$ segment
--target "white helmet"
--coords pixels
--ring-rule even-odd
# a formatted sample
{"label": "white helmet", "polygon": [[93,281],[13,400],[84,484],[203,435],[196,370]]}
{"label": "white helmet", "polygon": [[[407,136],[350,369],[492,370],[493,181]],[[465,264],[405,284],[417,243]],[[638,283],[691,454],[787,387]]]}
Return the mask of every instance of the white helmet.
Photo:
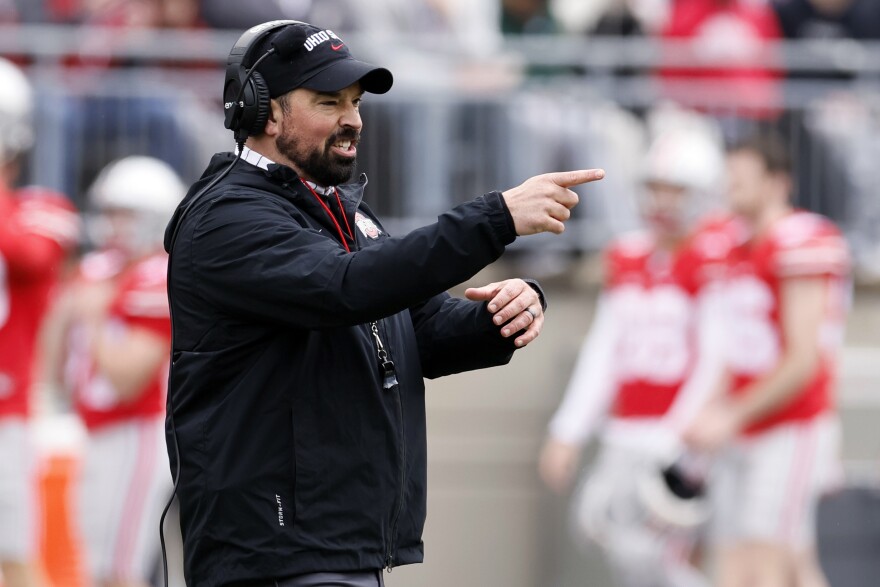
{"label": "white helmet", "polygon": [[[185,186],[173,169],[163,161],[148,156],[130,156],[111,163],[100,172],[88,192],[89,202],[96,211],[105,212],[116,210],[131,211],[136,219],[136,225],[124,235],[116,235],[116,239],[123,238],[127,249],[136,254],[155,247],[162,241],[165,227],[186,191]],[[110,228],[105,222],[97,220],[93,222],[92,238],[100,245],[107,244]]]}
{"label": "white helmet", "polygon": [[147,156],[130,156],[108,164],[100,173],[90,188],[89,195],[90,202],[96,209],[116,208],[163,215],[169,219],[185,193],[186,188],[177,174],[166,162]]}
{"label": "white helmet", "polygon": [[642,179],[646,186],[645,194],[658,194],[657,186],[668,186],[684,192],[684,199],[675,199],[646,197],[642,204],[642,213],[646,221],[659,231],[682,235],[690,232],[707,213],[720,207],[724,164],[724,157],[720,142],[715,140],[709,135],[692,127],[674,127],[660,132],[649,148],[643,170]]}
{"label": "white helmet", "polygon": [[7,161],[28,150],[33,144],[34,137],[33,122],[33,91],[30,83],[22,71],[15,65],[0,56],[0,161]]}
{"label": "white helmet", "polygon": [[664,183],[697,192],[701,195],[717,193],[720,188],[723,174],[723,152],[720,144],[704,134],[691,129],[667,130],[655,139],[647,154],[643,181]]}

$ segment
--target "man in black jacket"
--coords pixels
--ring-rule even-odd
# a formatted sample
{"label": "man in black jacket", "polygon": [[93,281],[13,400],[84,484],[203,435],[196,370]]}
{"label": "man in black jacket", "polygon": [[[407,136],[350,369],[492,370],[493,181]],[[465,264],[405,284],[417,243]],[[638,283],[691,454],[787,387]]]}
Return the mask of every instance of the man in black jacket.
{"label": "man in black jacket", "polygon": [[[362,123],[357,109],[363,92],[384,93],[392,86],[391,72],[354,60],[337,35],[301,22],[251,29],[242,39],[244,67],[266,90],[264,116],[250,132],[239,133],[241,158],[219,153],[177,211],[166,233],[173,328],[173,350],[166,433],[172,468],[177,476],[187,582],[193,586],[248,585],[285,586],[382,585],[381,569],[422,561],[426,481],[424,378],[508,363],[514,350],[536,339],[543,324],[544,298],[538,285],[517,278],[468,290],[463,300],[444,293],[497,259],[515,236],[561,230],[578,198],[568,187],[602,178],[600,169],[539,176],[503,193],[492,192],[441,215],[437,222],[402,237],[390,237],[362,200],[366,178],[350,183]],[[236,84],[248,84],[233,68],[227,73],[227,109],[248,101]],[[241,128],[231,111],[226,125]],[[250,33],[265,34],[261,40],[244,39]]]}

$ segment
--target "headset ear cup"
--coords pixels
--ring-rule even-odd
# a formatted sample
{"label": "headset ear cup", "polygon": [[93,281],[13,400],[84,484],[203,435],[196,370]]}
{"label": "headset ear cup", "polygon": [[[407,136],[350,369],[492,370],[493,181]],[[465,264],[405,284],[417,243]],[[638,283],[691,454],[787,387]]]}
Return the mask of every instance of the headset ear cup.
{"label": "headset ear cup", "polygon": [[251,81],[253,85],[255,102],[253,106],[254,117],[252,122],[248,127],[248,135],[259,135],[263,133],[269,115],[271,98],[268,87],[264,79],[259,72],[254,72],[251,77]]}
{"label": "headset ear cup", "polygon": [[242,110],[236,102],[240,85],[237,80],[237,76],[231,77],[227,74],[227,80],[224,89],[224,126],[229,129],[235,132],[240,128]]}

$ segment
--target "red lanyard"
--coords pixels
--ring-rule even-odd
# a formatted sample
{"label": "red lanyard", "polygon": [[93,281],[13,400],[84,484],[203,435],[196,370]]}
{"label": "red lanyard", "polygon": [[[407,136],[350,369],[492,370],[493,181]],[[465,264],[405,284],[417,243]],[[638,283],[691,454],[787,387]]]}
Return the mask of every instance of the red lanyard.
{"label": "red lanyard", "polygon": [[[333,212],[330,208],[317,193],[314,188],[305,181],[301,179],[302,183],[306,186],[332,220],[337,230],[343,245],[347,252],[351,252],[349,245],[347,243],[345,235],[340,225]],[[334,191],[349,237],[354,242],[354,235],[347,220],[338,191],[334,187]]]}

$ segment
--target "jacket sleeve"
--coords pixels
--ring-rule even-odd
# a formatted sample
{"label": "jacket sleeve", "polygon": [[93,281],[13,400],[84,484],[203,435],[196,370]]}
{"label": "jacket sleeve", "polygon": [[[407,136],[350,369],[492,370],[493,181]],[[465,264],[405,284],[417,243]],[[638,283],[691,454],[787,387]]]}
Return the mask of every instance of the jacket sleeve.
{"label": "jacket sleeve", "polygon": [[413,307],[410,311],[418,343],[418,348],[424,376],[434,378],[460,372],[502,365],[509,362],[516,348],[514,342],[516,336],[505,338],[500,335],[500,326],[493,324],[485,302],[477,302],[452,297],[446,292]]}
{"label": "jacket sleeve", "polygon": [[280,201],[268,195],[239,197],[233,195],[217,198],[197,220],[190,245],[192,278],[199,295],[225,312],[312,329],[328,328],[357,324],[392,315],[461,283],[498,258],[515,236],[515,230],[500,193],[494,192],[457,207],[439,217],[437,222],[400,237],[390,238],[356,252],[346,253],[336,242],[320,231],[299,225]]}

